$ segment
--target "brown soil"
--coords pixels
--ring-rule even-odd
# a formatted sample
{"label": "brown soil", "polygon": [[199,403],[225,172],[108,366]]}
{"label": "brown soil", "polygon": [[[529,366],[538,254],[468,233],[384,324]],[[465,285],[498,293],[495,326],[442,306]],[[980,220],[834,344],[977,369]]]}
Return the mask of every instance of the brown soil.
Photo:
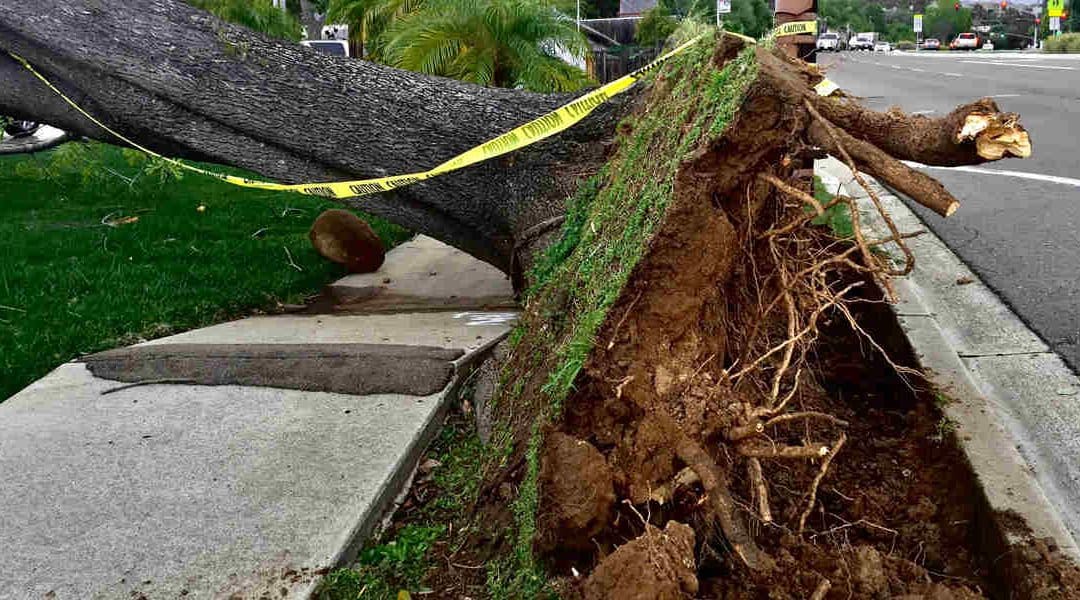
{"label": "brown soil", "polygon": [[[882,265],[866,247],[835,240],[826,228],[808,226],[803,202],[767,179],[803,185],[793,167],[812,151],[797,140],[813,121],[803,102],[814,71],[760,49],[759,74],[737,116],[720,139],[680,166],[663,222],[596,337],[596,343],[559,416],[543,433],[535,549],[564,598],[612,599],[631,598],[895,598],[939,600],[1013,596],[1019,580],[1001,576],[1001,554],[986,551],[988,521],[974,479],[944,419],[914,373],[903,379],[879,345],[897,362],[905,356],[874,280],[881,279]],[[496,412],[515,442],[510,456],[486,481],[467,533],[441,547],[436,569],[427,580],[436,598],[485,597],[483,563],[514,552],[505,533],[513,519],[508,509],[526,472],[526,446],[537,414],[546,409],[545,372],[524,382],[520,399],[500,402]],[[1067,570],[1046,579],[1028,578],[1045,598],[1080,598]],[[568,300],[555,298],[556,306],[530,306],[528,316],[553,329]],[[527,337],[508,363],[524,372],[532,355],[551,360]]]}
{"label": "brown soil", "polygon": [[695,572],[694,549],[695,533],[689,526],[670,520],[662,531],[648,524],[643,534],[634,540],[621,546],[598,566],[583,586],[585,600],[604,600],[615,598],[626,600],[677,600],[698,593],[698,584]]}

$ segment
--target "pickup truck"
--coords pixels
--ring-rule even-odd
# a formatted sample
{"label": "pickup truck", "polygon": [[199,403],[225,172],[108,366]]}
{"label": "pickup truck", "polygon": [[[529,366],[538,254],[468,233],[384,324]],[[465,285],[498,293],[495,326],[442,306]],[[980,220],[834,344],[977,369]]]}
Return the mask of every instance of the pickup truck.
{"label": "pickup truck", "polygon": [[851,50],[873,50],[877,37],[877,33],[858,33],[854,40],[850,42],[849,46]]}
{"label": "pickup truck", "polygon": [[827,32],[821,34],[818,38],[816,44],[818,51],[832,51],[837,52],[843,49],[843,43],[838,34],[833,32]]}

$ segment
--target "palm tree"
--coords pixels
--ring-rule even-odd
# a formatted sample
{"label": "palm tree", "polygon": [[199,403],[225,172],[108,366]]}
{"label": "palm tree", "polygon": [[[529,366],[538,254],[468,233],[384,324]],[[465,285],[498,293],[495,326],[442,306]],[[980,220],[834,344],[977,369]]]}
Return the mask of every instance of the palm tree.
{"label": "palm tree", "polygon": [[295,40],[299,40],[301,36],[301,26],[299,21],[291,15],[273,6],[270,0],[188,0],[189,4],[210,12],[224,20],[242,25],[254,30],[262,32],[274,37]]}
{"label": "palm tree", "polygon": [[383,34],[389,25],[395,21],[408,18],[416,13],[425,4],[424,0],[329,0],[326,17],[326,22],[350,24],[350,36],[357,36],[362,43],[364,56],[372,60],[380,61],[382,56]]}
{"label": "palm tree", "polygon": [[[399,13],[379,36],[379,60],[393,66],[414,71],[451,77],[487,86],[520,87],[536,91],[573,91],[591,83],[585,72],[559,59],[558,55],[583,56],[589,47],[571,19],[545,0],[412,0],[420,5],[415,11]],[[366,5],[367,14],[385,15],[390,4],[402,4],[410,0],[333,0]]]}

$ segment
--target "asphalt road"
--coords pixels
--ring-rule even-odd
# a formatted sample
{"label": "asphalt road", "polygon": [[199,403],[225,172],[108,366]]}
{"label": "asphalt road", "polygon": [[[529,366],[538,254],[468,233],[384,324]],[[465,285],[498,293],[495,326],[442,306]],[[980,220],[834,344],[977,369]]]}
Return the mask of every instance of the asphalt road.
{"label": "asphalt road", "polygon": [[1027,160],[1010,159],[973,168],[930,168],[925,171],[940,180],[962,203],[959,211],[947,220],[914,205],[920,217],[1076,371],[1080,371],[1080,55],[1049,55],[1018,53],[929,53],[859,53],[819,54],[818,63],[827,67],[828,76],[847,92],[862,97],[867,105],[881,111],[896,105],[908,112],[942,116],[958,105],[983,96],[993,96],[1002,110],[1017,112],[1033,140],[1033,156]]}

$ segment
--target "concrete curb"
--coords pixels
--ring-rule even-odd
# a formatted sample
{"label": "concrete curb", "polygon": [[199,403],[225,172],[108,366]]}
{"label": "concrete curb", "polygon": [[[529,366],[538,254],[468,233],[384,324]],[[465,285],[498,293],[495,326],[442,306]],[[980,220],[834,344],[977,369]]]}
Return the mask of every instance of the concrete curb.
{"label": "concrete curb", "polygon": [[[1080,549],[1076,541],[1080,524],[1080,465],[1069,448],[1080,443],[1080,412],[1080,381],[1051,350],[932,233],[928,232],[908,242],[917,259],[915,272],[893,280],[896,302],[890,306],[928,380],[941,395],[944,414],[957,425],[957,439],[979,481],[987,503],[989,522],[994,524],[999,538],[1010,545],[1027,537],[1009,526],[1007,514],[1020,514],[1036,538],[1051,537],[1063,552],[1080,561]],[[889,235],[886,227],[846,166],[832,158],[817,163],[816,171],[830,192],[840,191],[859,200],[862,222],[880,238]],[[896,195],[872,183],[901,232],[925,229],[923,223]]]}
{"label": "concrete curb", "polygon": [[[358,517],[352,529],[344,535],[338,546],[340,550],[332,557],[328,566],[332,569],[348,567],[355,561],[366,543],[389,523],[389,519],[404,500],[410,489],[421,458],[442,427],[453,403],[457,400],[461,388],[494,347],[509,335],[508,331],[458,359],[455,363],[455,373],[450,383],[440,396],[437,406],[431,417],[409,442],[393,469],[393,475],[383,483],[375,499],[364,513]],[[296,596],[303,600],[313,598],[323,579],[320,575]]]}

